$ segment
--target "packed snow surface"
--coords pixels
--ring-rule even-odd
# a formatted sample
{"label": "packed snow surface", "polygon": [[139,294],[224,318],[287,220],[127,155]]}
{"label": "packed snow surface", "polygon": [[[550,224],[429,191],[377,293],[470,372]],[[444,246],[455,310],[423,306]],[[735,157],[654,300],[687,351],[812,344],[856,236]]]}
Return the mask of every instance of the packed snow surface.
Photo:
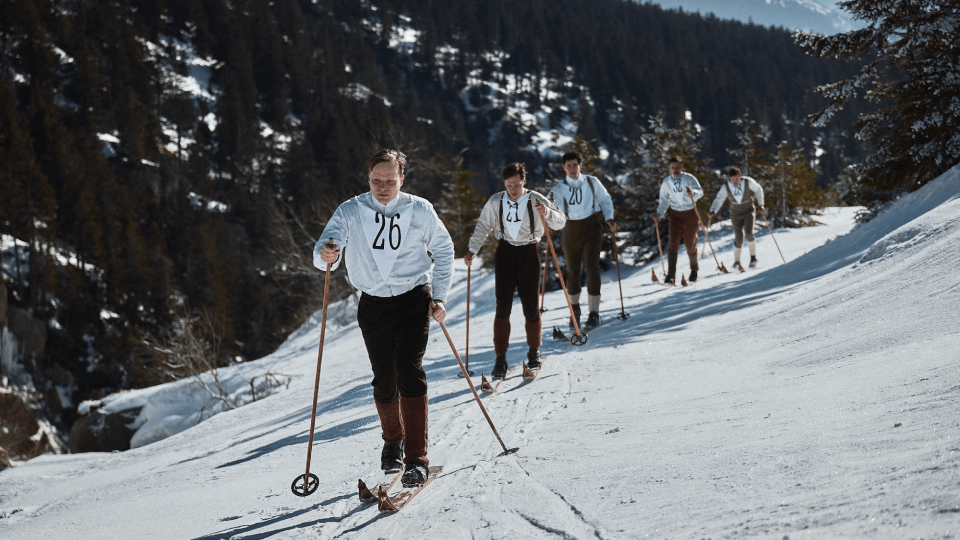
{"label": "packed snow surface", "polygon": [[[319,408],[311,468],[320,478],[320,491],[303,499],[291,494],[290,483],[304,471],[319,334],[316,317],[270,356],[240,366],[296,376],[288,389],[189,427],[179,426],[172,435],[123,453],[41,456],[0,473],[0,538],[23,539],[435,538],[955,538],[960,532],[960,335],[957,312],[960,301],[960,168],[900,200],[867,224],[853,228],[855,209],[832,209],[819,218],[826,226],[774,232],[787,264],[783,264],[769,231],[758,232],[760,268],[745,273],[718,274],[710,250],[700,260],[702,280],[688,288],[651,284],[650,273],[661,266],[621,267],[627,321],[614,320],[592,332],[583,348],[549,338],[554,324],[569,334],[562,292],[548,293],[544,318],[544,370],[534,383],[522,383],[517,371],[485,403],[505,443],[521,450],[505,457],[473,398],[438,325],[434,324],[424,363],[430,384],[430,458],[444,473],[402,513],[386,516],[356,498],[356,479],[377,483],[381,441],[363,343],[355,323],[328,326],[320,383]],[[492,369],[493,275],[477,270],[472,283],[470,367],[479,375]],[[153,410],[195,414],[198,404],[187,383],[134,392],[127,398]],[[466,271],[459,262],[446,325],[463,354]],[[609,321],[621,310],[615,272],[605,271],[602,314]],[[720,223],[710,236],[720,260],[732,267],[732,233]],[[510,363],[517,364],[525,354],[520,308],[515,305]],[[148,418],[155,429],[177,423]]]}

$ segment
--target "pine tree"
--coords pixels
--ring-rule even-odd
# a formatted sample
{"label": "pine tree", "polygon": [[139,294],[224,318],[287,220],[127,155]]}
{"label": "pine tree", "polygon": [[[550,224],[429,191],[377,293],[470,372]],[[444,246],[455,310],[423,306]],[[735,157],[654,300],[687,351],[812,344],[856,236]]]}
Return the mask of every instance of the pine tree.
{"label": "pine tree", "polygon": [[752,117],[749,108],[744,114],[730,122],[737,127],[737,139],[740,146],[726,149],[733,161],[733,165],[739,167],[743,176],[759,177],[766,176],[770,167],[767,155],[767,151],[764,147],[769,141],[771,134],[769,127],[760,123]]}
{"label": "pine tree", "polygon": [[[453,240],[455,249],[455,257],[463,257],[469,246],[469,241],[486,200],[470,180],[478,173],[464,169],[463,164],[464,160],[462,156],[456,156],[455,161],[455,167],[452,175],[452,179],[444,184],[443,195],[441,199],[437,201],[436,209],[441,220],[445,225]],[[481,252],[486,252],[491,242],[487,242]]]}
{"label": "pine tree", "polygon": [[823,109],[810,117],[814,126],[823,127],[840,110],[863,91],[867,100],[880,106],[875,112],[861,115],[857,123],[855,137],[871,144],[872,152],[855,168],[862,186],[861,203],[878,205],[918,188],[941,174],[960,160],[960,18],[960,3],[956,0],[848,0],[840,4],[855,17],[867,23],[865,28],[831,36],[799,31],[794,35],[795,42],[808,54],[821,58],[866,61],[855,75],[841,81],[821,86],[816,90],[830,101]]}
{"label": "pine tree", "polygon": [[791,149],[788,141],[781,141],[771,159],[767,174],[756,179],[764,185],[765,215],[778,227],[796,227],[811,224],[807,214],[820,212],[828,201],[827,193],[816,185],[815,180],[818,173],[817,169],[805,155],[803,149]]}

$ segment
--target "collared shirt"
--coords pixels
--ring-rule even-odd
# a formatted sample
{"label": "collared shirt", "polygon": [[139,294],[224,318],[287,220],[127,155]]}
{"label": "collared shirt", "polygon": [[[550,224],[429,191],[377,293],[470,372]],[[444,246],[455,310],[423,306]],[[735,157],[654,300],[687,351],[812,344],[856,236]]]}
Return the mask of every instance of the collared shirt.
{"label": "collared shirt", "polygon": [[734,186],[729,180],[726,182],[727,186],[720,189],[711,206],[709,211],[714,214],[718,212],[722,207],[727,198],[728,193],[727,188],[729,188],[731,194],[736,198],[738,188],[741,194],[741,200],[737,202],[742,204],[744,190],[749,189],[752,193],[757,205],[764,206],[764,193],[762,187],[751,177],[745,176],[741,176],[741,180],[738,186]]}
{"label": "collared shirt", "polygon": [[[664,178],[660,186],[659,201],[657,212],[658,216],[663,217],[669,207],[678,211],[686,211],[694,208],[694,202],[703,197],[703,191],[695,176],[685,172],[683,172],[677,177],[670,175]],[[688,187],[692,192],[694,198],[692,202],[690,196],[687,191]]]}
{"label": "collared shirt", "polygon": [[326,264],[320,258],[320,251],[330,237],[340,249],[339,256],[330,269],[336,269],[344,259],[349,278],[354,287],[369,295],[381,297],[397,296],[423,284],[432,283],[432,298],[445,301],[451,284],[454,253],[453,241],[430,202],[425,199],[402,192],[386,205],[382,204],[368,191],[341,204],[327,224],[314,249],[314,266],[326,271]]}
{"label": "collared shirt", "polygon": [[559,183],[552,188],[549,194],[556,202],[557,208],[562,209],[569,220],[580,220],[588,218],[599,211],[603,212],[604,220],[612,220],[614,216],[614,209],[611,196],[606,189],[598,179],[581,173],[576,180],[567,176]]}
{"label": "collared shirt", "polygon": [[[523,215],[517,238],[512,238],[508,231],[501,231],[500,222],[503,197],[510,198],[505,190],[490,197],[484,206],[478,219],[474,232],[469,241],[469,252],[476,254],[482,246],[489,234],[493,232],[496,238],[502,238],[512,245],[518,246],[539,242],[544,233],[543,225],[539,215],[536,211],[536,200],[547,207],[547,212],[544,217],[549,227],[554,230],[559,230],[564,227],[566,220],[561,212],[542,195],[533,191],[528,191],[533,208],[534,216]],[[534,227],[534,231],[530,230],[531,216]]]}

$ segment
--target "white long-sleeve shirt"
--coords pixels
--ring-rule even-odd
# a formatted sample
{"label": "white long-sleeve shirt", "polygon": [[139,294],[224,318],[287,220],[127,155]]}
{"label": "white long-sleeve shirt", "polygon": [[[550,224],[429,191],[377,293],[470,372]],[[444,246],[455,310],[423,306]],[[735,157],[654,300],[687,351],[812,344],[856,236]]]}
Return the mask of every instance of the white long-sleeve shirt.
{"label": "white long-sleeve shirt", "polygon": [[379,203],[369,191],[342,203],[328,222],[314,249],[314,265],[321,270],[326,270],[326,264],[320,258],[320,251],[330,237],[340,249],[339,257],[331,266],[334,271],[344,259],[349,278],[354,287],[369,295],[380,297],[398,296],[422,284],[431,283],[433,299],[445,301],[451,284],[454,253],[453,241],[430,202],[425,199],[401,192],[386,205]]}
{"label": "white long-sleeve shirt", "polygon": [[[736,203],[741,203],[744,195],[744,187],[753,193],[753,198],[759,206],[764,207],[764,193],[762,187],[752,177],[742,176],[738,186],[734,186],[730,181],[726,181],[726,187],[720,189],[711,206],[709,212],[713,214],[717,213],[722,207],[728,197],[728,193],[733,196]],[[736,197],[740,197],[739,201]]]}
{"label": "white long-sleeve shirt", "polygon": [[[470,239],[468,248],[471,253],[477,253],[492,231],[497,239],[503,238],[509,243],[516,246],[538,243],[544,234],[543,224],[536,210],[537,200],[547,207],[547,212],[544,217],[549,227],[554,230],[561,230],[564,226],[567,219],[542,194],[532,191],[527,191],[516,201],[509,197],[505,190],[491,196],[483,208],[479,217],[473,234]],[[514,238],[510,231],[510,221],[513,217],[519,220],[518,232]],[[528,193],[534,215],[530,215],[525,198]],[[531,220],[534,226],[532,233],[530,226]],[[512,211],[509,203],[515,203]]]}
{"label": "white long-sleeve shirt", "polygon": [[569,220],[580,220],[588,218],[599,211],[603,212],[604,220],[608,221],[614,218],[614,209],[611,196],[601,182],[596,177],[580,174],[576,180],[567,176],[559,183],[552,188],[548,195],[556,201],[557,208],[563,211]]}
{"label": "white long-sleeve shirt", "polygon": [[[696,177],[683,171],[678,178],[671,175],[666,176],[660,185],[659,202],[657,213],[658,216],[663,217],[669,208],[679,211],[693,210],[695,201],[703,197],[703,191]],[[692,202],[687,190],[688,188],[692,191],[694,199]]]}

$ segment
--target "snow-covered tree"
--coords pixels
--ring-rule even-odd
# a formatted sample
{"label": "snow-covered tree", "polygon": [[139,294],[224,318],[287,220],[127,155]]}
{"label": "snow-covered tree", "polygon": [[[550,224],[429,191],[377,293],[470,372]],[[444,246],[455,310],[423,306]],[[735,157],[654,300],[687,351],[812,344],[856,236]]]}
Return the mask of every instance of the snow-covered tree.
{"label": "snow-covered tree", "polygon": [[817,91],[829,99],[829,104],[810,118],[815,126],[823,126],[850,100],[864,92],[866,99],[879,105],[875,112],[860,116],[855,137],[872,144],[872,153],[856,167],[855,173],[861,180],[861,203],[876,205],[894,199],[901,193],[917,189],[960,161],[960,0],[848,0],[839,3],[856,18],[867,23],[864,28],[831,36],[799,31],[794,35],[795,42],[808,54],[824,58],[866,61],[857,74],[845,80],[818,87]]}

